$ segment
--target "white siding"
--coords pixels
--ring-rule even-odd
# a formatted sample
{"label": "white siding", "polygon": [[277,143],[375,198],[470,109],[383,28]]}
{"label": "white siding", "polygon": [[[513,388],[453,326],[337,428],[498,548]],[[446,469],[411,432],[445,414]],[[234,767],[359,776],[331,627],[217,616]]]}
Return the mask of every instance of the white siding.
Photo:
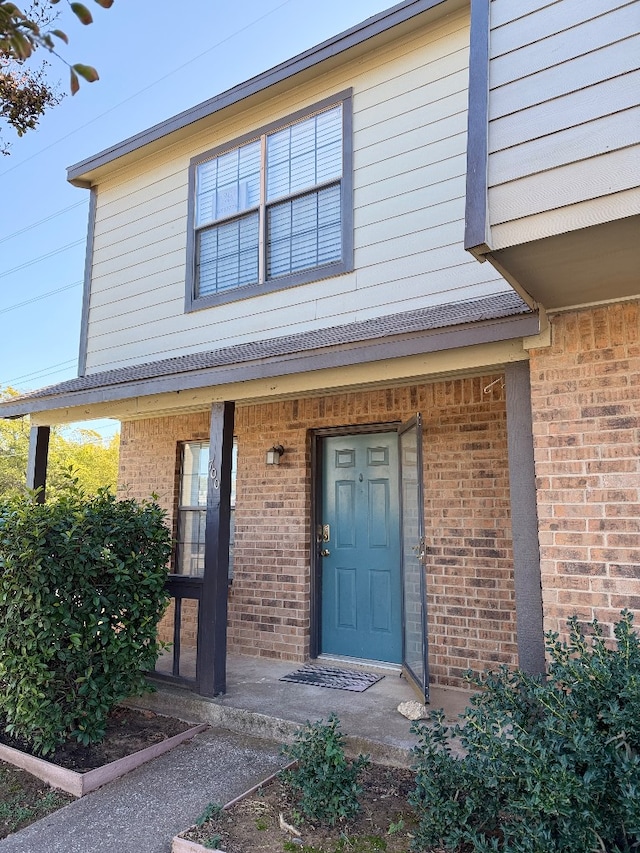
{"label": "white siding", "polygon": [[[258,97],[240,113],[194,125],[191,136],[109,176],[98,187],[87,361],[90,372],[228,345],[332,326],[378,316],[503,292],[510,289],[489,264],[479,265],[463,250],[469,21],[466,13],[457,13],[326,71],[314,74],[285,94]],[[190,313],[184,314],[187,211],[187,175],[189,158],[349,87],[353,87],[354,232],[355,270],[348,274]]]}
{"label": "white siding", "polygon": [[589,225],[607,221],[612,215],[625,216],[640,212],[640,0],[521,0],[491,0],[488,191],[492,249],[498,249],[535,238],[585,227],[585,215]]}

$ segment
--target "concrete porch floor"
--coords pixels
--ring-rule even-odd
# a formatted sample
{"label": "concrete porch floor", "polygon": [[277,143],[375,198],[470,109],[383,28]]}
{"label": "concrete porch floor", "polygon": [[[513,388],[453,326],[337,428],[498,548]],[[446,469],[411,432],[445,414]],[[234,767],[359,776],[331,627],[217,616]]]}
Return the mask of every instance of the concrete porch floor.
{"label": "concrete porch floor", "polygon": [[[383,679],[361,693],[280,681],[281,677],[298,669],[302,664],[289,661],[274,661],[243,656],[229,656],[227,663],[227,693],[214,699],[204,698],[187,689],[156,681],[157,692],[134,700],[130,704],[194,722],[206,722],[235,731],[290,743],[296,729],[308,720],[326,719],[332,711],[339,716],[342,730],[348,737],[349,752],[369,752],[374,760],[384,763],[407,765],[411,763],[410,750],[417,740],[410,732],[410,721],[397,712],[398,703],[417,699],[414,689],[396,670],[336,660],[324,659],[315,662],[344,669],[360,669],[384,675]],[[431,687],[430,709],[444,708],[448,720],[456,720],[467,704],[470,694],[458,689]]]}

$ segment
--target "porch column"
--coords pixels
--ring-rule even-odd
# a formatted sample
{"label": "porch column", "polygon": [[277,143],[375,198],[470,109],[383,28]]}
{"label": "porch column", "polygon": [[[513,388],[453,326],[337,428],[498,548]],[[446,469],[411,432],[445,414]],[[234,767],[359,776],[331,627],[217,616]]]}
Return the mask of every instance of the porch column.
{"label": "porch column", "polygon": [[210,454],[205,538],[204,579],[200,603],[198,633],[198,670],[199,692],[207,697],[226,693],[227,608],[231,495],[231,479],[235,404],[230,402],[212,404],[210,430]]}
{"label": "porch column", "polygon": [[32,490],[40,489],[36,497],[37,503],[44,503],[48,461],[48,453],[50,434],[50,426],[31,426],[26,479],[27,487]]}
{"label": "porch column", "polygon": [[506,366],[505,371],[510,495],[513,541],[518,656],[520,669],[531,674],[544,674],[545,662],[539,540],[534,463],[530,378],[528,362],[517,362]]}

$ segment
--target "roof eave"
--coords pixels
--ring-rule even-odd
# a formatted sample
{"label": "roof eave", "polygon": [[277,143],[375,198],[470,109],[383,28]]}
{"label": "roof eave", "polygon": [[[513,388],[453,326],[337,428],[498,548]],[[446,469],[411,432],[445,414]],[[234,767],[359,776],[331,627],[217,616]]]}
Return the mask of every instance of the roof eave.
{"label": "roof eave", "polygon": [[402,0],[404,1],[323,42],[316,46],[209,99],[67,168],[67,180],[74,185],[83,188],[90,188],[93,184],[90,175],[93,171],[158,140],[216,113],[341,53],[354,47],[421,14],[444,4],[454,5],[455,0]]}
{"label": "roof eave", "polygon": [[170,392],[218,386],[317,370],[361,364],[482,344],[508,340],[537,334],[540,330],[539,314],[533,312],[466,324],[412,332],[381,339],[360,340],[331,347],[258,359],[249,362],[229,364],[105,385],[101,387],[60,393],[55,391],[50,395],[25,397],[0,404],[0,418],[13,418],[67,408],[120,401]]}

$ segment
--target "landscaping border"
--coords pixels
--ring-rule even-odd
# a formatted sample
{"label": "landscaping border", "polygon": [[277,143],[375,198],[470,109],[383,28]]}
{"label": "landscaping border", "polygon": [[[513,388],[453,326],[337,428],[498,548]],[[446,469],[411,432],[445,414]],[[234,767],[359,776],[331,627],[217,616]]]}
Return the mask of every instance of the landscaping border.
{"label": "landscaping border", "polygon": [[[206,848],[202,845],[182,837],[183,834],[196,827],[193,825],[172,839],[171,853],[225,853],[216,849]],[[289,769],[297,763],[295,761],[289,763],[283,768],[273,773],[224,805],[222,810],[227,810],[242,800],[250,796],[258,790],[274,781],[280,774],[284,770]]]}
{"label": "landscaping border", "polygon": [[67,769],[4,744],[0,744],[0,759],[31,774],[52,786],[79,798],[126,774],[147,762],[163,754],[208,728],[208,724],[204,723],[192,727],[161,742],[150,746],[117,760],[83,773]]}

